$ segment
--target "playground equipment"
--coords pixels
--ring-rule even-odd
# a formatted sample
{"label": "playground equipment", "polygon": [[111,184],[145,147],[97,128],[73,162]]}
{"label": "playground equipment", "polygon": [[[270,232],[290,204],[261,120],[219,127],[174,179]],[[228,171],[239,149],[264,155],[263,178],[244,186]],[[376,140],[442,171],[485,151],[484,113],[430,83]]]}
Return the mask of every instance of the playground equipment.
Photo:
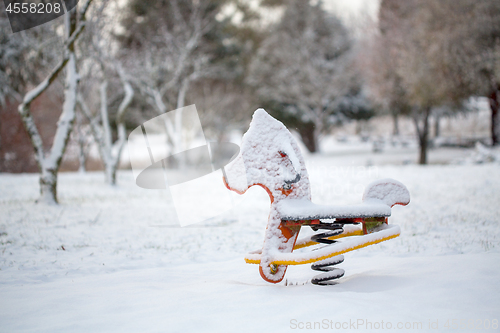
{"label": "playground equipment", "polygon": [[[244,134],[239,155],[223,169],[224,181],[227,188],[242,195],[251,186],[258,185],[265,189],[270,196],[271,204],[269,218],[262,249],[250,253],[244,258],[247,263],[259,265],[260,274],[265,281],[277,283],[283,280],[288,265],[298,265],[312,263],[312,269],[325,272],[316,276],[310,281],[314,284],[325,285],[344,275],[344,270],[332,267],[344,261],[342,254],[351,251],[382,242],[400,236],[400,226],[387,224],[393,205],[407,205],[411,199],[406,187],[398,181],[390,179],[379,180],[369,184],[365,190],[361,204],[349,206],[318,205],[311,202],[310,182],[304,161],[296,142],[285,126],[262,109],[258,109],[254,114],[248,131]],[[307,227],[320,233],[297,240],[301,227]],[[292,252],[295,250],[316,245],[321,247],[308,252]]]}

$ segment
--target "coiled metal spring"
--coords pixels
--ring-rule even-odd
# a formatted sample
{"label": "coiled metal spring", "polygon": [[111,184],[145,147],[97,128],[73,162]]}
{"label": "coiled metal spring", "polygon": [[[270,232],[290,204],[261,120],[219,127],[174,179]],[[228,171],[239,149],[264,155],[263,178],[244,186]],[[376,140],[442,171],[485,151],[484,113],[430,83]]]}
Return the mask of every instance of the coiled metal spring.
{"label": "coiled metal spring", "polygon": [[[343,269],[332,267],[341,263],[345,260],[343,254],[330,258],[313,263],[311,266],[312,270],[326,272],[315,276],[311,279],[311,283],[317,285],[330,285],[335,283],[330,282],[343,276],[345,272]],[[311,237],[311,240],[319,243],[328,244],[332,244],[336,242],[335,240],[327,239],[330,237],[340,235],[343,231],[343,224],[327,223],[321,223],[310,226],[315,231],[321,229],[325,229],[329,231],[316,234]]]}

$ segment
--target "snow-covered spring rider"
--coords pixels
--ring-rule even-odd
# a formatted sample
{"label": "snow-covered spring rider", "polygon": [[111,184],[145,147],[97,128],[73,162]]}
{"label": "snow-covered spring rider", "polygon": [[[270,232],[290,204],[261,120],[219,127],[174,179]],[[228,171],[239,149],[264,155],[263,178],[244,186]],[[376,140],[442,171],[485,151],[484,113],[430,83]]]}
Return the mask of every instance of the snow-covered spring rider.
{"label": "snow-covered spring rider", "polygon": [[[406,206],[410,200],[409,192],[405,186],[396,180],[386,179],[373,182],[365,190],[361,204],[343,207],[326,205],[318,205],[311,202],[310,182],[303,158],[294,139],[285,126],[262,109],[258,109],[254,114],[249,129],[243,136],[240,153],[224,170],[224,181],[227,188],[242,195],[251,186],[258,185],[264,188],[270,196],[271,206],[264,242],[262,249],[247,254],[245,261],[252,264],[259,264],[259,270],[263,279],[272,283],[277,283],[283,280],[288,265],[296,265],[312,263],[312,269],[326,272],[316,276],[310,281],[314,284],[325,284],[344,275],[344,270],[332,266],[342,262],[344,253],[394,238],[400,235],[400,226],[388,225],[388,218],[391,214],[391,207],[397,204]],[[311,227],[314,231],[325,230],[306,238],[297,240],[301,226]],[[299,253],[291,253],[296,249],[321,244],[328,244],[314,251]]]}

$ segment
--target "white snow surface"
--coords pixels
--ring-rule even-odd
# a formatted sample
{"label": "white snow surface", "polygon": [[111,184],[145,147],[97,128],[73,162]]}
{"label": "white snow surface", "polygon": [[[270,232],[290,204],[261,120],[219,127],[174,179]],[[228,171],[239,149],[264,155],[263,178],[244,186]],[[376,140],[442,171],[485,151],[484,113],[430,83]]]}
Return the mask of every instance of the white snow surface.
{"label": "white snow surface", "polygon": [[[367,323],[396,327],[400,325],[423,328],[417,331],[432,332],[445,331],[454,319],[461,326],[460,320],[472,321],[484,331],[494,332],[492,322],[500,318],[500,181],[499,164],[461,165],[387,165],[366,167],[352,164],[349,156],[312,155],[305,158],[311,184],[312,200],[320,204],[342,205],[359,203],[366,185],[378,179],[393,178],[405,184],[411,194],[411,202],[407,207],[395,206],[388,223],[401,226],[401,237],[345,254],[345,262],[339,265],[346,273],[335,286],[314,286],[308,281],[317,274],[306,265],[289,267],[283,282],[275,285],[262,281],[257,265],[244,264],[245,253],[262,247],[269,211],[269,198],[263,189],[255,187],[246,192],[244,201],[225,215],[215,218],[205,225],[181,228],[172,225],[168,193],[160,190],[145,190],[135,186],[132,172],[119,171],[117,188],[105,185],[103,173],[60,173],[58,193],[61,205],[53,207],[34,203],[38,196],[38,175],[0,174],[0,332],[276,332],[305,331],[308,326],[334,331],[337,324],[348,328],[339,331],[371,331]],[[310,234],[310,230],[304,229],[299,237]],[[459,332],[478,331],[467,327]],[[439,330],[430,328],[437,323]]]}
{"label": "white snow surface", "polygon": [[391,216],[391,211],[390,206],[380,201],[370,201],[369,203],[365,203],[354,205],[345,205],[341,206],[329,205],[319,205],[305,199],[292,199],[288,200],[283,200],[277,204],[277,209],[282,219],[287,220],[295,220],[316,219],[325,218],[323,219],[340,218],[371,217],[376,217]]}

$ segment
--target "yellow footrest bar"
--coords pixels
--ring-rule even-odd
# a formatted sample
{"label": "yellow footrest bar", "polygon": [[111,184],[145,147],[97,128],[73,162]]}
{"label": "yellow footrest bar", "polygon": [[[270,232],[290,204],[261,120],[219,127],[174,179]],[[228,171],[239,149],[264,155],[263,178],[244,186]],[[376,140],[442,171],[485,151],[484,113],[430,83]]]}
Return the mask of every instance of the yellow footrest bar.
{"label": "yellow footrest bar", "polygon": [[[305,253],[282,253],[278,252],[272,255],[271,263],[277,265],[298,265],[311,263],[333,257],[345,253],[398,237],[400,234],[400,227],[396,225],[384,225],[377,231],[370,234],[358,236],[353,235],[359,235],[359,231],[352,230],[335,237],[340,238],[350,236],[354,236],[350,238],[319,249],[318,250]],[[261,253],[249,253],[245,258],[245,262],[251,264],[260,264]],[[304,242],[299,248],[317,244]]]}

